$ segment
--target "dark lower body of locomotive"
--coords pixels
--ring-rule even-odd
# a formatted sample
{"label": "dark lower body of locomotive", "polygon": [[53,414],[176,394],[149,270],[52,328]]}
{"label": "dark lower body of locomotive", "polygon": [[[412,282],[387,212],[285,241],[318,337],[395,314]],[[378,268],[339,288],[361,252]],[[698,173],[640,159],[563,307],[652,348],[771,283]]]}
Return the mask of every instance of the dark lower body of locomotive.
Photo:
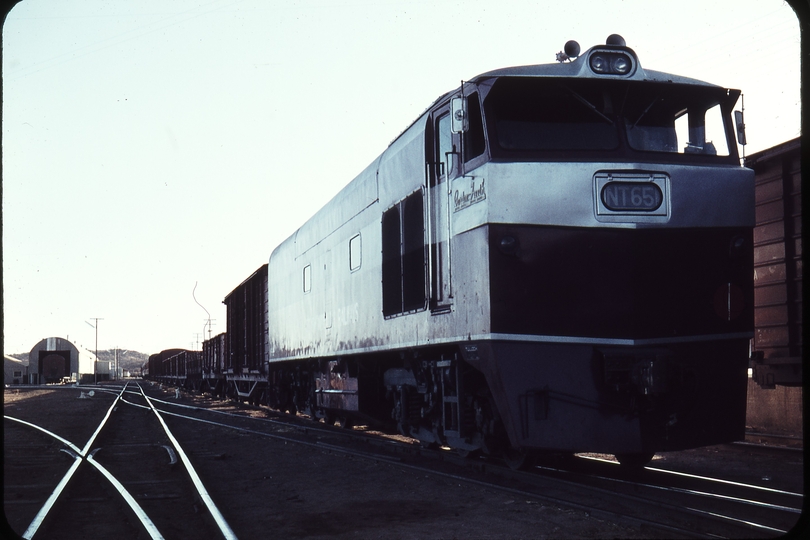
{"label": "dark lower body of locomotive", "polygon": [[528,451],[538,449],[565,452],[601,452],[619,455],[630,460],[644,456],[648,459],[657,451],[677,450],[738,440],[744,436],[747,378],[747,339],[724,339],[720,340],[633,346],[507,341],[489,341],[465,344],[462,348],[465,361],[482,371],[487,380],[502,421],[513,448]]}
{"label": "dark lower body of locomotive", "polygon": [[749,340],[751,336],[753,307],[752,235],[747,228],[645,229],[590,229],[492,225],[489,231],[493,341],[461,346],[463,358],[486,376],[513,447],[590,451],[639,456],[736,440],[744,437]]}
{"label": "dark lower body of locomotive", "polygon": [[628,463],[642,463],[658,451],[678,450],[738,440],[744,437],[749,339],[753,320],[753,254],[750,228],[640,229],[551,227],[488,224],[491,334],[438,345],[381,351],[339,357],[270,362],[256,372],[224,374],[230,396],[288,411],[303,411],[315,417],[354,419],[393,427],[428,444],[445,445],[463,451],[505,455],[515,463],[537,451],[611,453]]}
{"label": "dark lower body of locomotive", "polygon": [[645,463],[657,452],[692,448],[743,439],[745,424],[748,340],[743,337],[635,345],[578,343],[560,343],[494,339],[468,341],[436,347],[350,357],[271,364],[270,380],[259,401],[283,410],[302,411],[329,421],[340,418],[387,425],[428,445],[447,446],[463,452],[502,455],[519,467],[536,452],[572,453],[593,452],[616,454],[623,463]]}
{"label": "dark lower body of locomotive", "polygon": [[447,444],[460,449],[525,453],[537,450],[573,452],[591,451],[618,454],[628,462],[647,460],[655,451],[676,450],[738,440],[744,437],[749,340],[751,336],[753,307],[752,236],[748,228],[642,229],[549,227],[517,225],[488,225],[491,334],[484,339],[458,342],[454,348],[413,350],[403,364],[386,370],[384,385],[394,397],[393,416],[403,431],[426,441]]}

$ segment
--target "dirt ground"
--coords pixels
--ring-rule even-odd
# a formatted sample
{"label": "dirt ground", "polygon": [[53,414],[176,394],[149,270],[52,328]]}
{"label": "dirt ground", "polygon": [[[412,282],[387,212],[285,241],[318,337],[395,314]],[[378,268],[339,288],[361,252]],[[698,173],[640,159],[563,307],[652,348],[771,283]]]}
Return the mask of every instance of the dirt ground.
{"label": "dirt ground", "polygon": [[[169,418],[167,423],[185,447],[210,493],[241,540],[272,538],[398,538],[402,539],[633,538],[667,537],[662,533],[611,523],[586,512],[523,497],[490,488],[402,468],[382,461],[372,461],[210,426]],[[4,414],[44,425],[77,445],[82,447],[112,402],[109,394],[80,399],[80,389],[5,391]],[[746,455],[747,450],[727,451],[726,446],[660,455],[652,465],[691,462],[699,472],[728,474],[733,479],[749,481],[757,477],[786,486],[784,476],[795,476],[796,465],[787,466],[784,456],[763,459],[761,455]]]}

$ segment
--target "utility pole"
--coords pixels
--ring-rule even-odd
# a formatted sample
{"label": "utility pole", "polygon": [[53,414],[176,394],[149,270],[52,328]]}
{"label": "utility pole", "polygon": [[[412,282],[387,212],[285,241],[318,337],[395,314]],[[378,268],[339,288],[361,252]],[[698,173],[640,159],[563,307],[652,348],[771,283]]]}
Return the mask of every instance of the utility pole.
{"label": "utility pole", "polygon": [[94,371],[94,384],[97,384],[97,372],[98,350],[98,320],[105,320],[102,318],[89,318],[95,321],[95,325],[90,324],[95,330],[95,348]]}
{"label": "utility pole", "polygon": [[204,325],[203,333],[205,330],[205,326],[209,327],[208,328],[208,337],[209,341],[211,339],[212,325],[213,322],[216,322],[216,320],[209,318],[203,320],[206,321],[206,325]]}

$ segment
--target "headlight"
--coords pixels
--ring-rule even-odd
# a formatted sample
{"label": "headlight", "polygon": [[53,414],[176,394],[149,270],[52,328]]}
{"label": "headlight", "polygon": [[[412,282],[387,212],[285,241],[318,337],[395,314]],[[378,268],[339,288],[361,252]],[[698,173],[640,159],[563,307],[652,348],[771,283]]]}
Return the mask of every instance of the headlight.
{"label": "headlight", "polygon": [[626,74],[629,70],[631,65],[629,59],[623,56],[619,56],[613,59],[612,68],[615,73],[620,74]]}
{"label": "headlight", "polygon": [[634,66],[633,61],[630,55],[621,51],[595,51],[590,55],[589,66],[593,72],[600,75],[628,75],[634,71]]}
{"label": "headlight", "polygon": [[605,73],[608,68],[608,64],[607,60],[604,56],[598,55],[592,55],[590,61],[590,65],[592,70],[597,73]]}

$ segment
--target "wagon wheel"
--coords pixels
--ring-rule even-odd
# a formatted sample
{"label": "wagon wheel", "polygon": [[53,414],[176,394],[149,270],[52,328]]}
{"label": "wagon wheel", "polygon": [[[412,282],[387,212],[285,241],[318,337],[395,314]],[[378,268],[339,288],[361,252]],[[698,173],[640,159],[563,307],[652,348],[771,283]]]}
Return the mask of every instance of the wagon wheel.
{"label": "wagon wheel", "polygon": [[323,416],[324,420],[324,424],[332,426],[333,424],[334,426],[337,419],[337,416],[332,412],[326,411]]}
{"label": "wagon wheel", "polygon": [[341,427],[345,429],[351,429],[354,425],[353,419],[347,416],[339,416],[338,419],[340,427]]}
{"label": "wagon wheel", "polygon": [[638,453],[618,454],[614,455],[622,467],[629,469],[642,469],[651,461],[655,454],[654,452],[648,452],[644,453]]}

